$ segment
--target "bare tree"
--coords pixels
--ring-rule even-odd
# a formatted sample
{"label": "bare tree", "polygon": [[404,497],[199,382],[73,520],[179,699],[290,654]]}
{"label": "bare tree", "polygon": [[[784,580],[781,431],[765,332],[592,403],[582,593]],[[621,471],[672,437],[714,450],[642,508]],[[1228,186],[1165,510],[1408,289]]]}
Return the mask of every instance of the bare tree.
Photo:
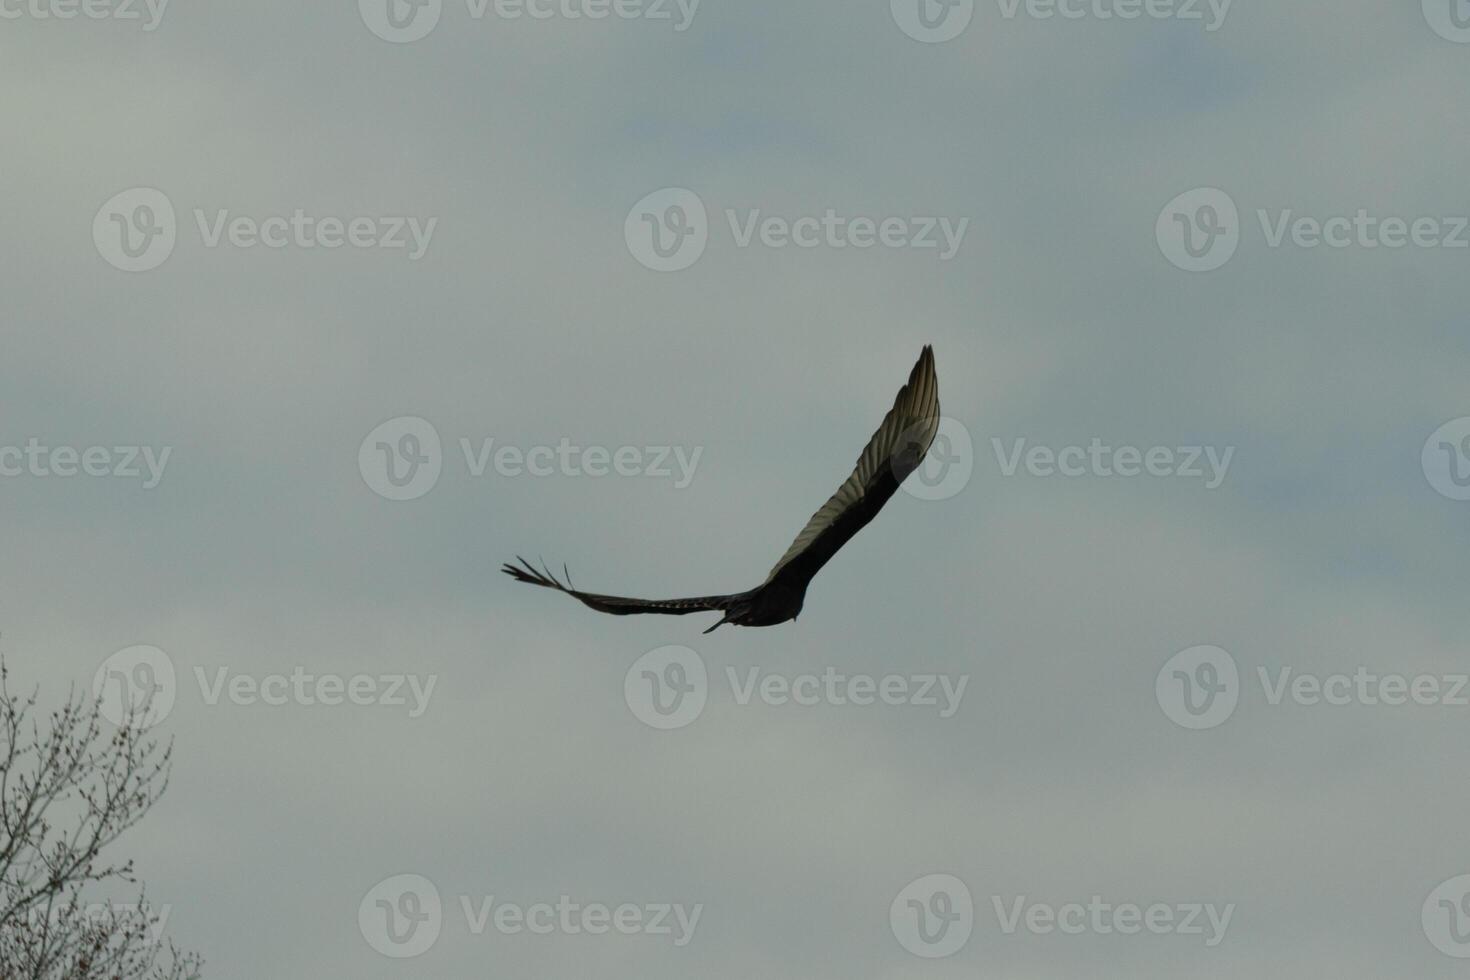
{"label": "bare tree", "polygon": [[197,980],[201,958],[162,941],[162,920],[150,907],[140,886],[135,903],[87,902],[95,890],[137,884],[132,861],[116,863],[102,853],[147,813],[167,787],[173,747],[149,736],[145,722],[148,703],[127,705],[116,727],[103,717],[101,699],[84,697],[73,687],[62,707],[38,718],[36,692],[22,698],[11,693],[7,666],[0,657],[0,980]]}

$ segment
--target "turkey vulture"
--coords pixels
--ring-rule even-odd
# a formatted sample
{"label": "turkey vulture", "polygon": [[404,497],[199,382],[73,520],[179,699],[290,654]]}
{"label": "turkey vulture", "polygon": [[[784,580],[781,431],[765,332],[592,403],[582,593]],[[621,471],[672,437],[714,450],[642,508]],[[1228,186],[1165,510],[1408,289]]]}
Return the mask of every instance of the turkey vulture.
{"label": "turkey vulture", "polygon": [[926,345],[893,405],[863,451],[852,474],[808,522],[760,586],[737,594],[651,601],[576,591],[564,566],[564,583],[548,570],[539,571],[519,556],[520,566],[506,563],[502,570],[516,580],[564,592],[597,611],[618,615],[649,614],[683,615],[703,611],[723,611],[723,618],[703,632],[708,633],[728,622],[740,626],[769,626],[795,619],[802,608],[805,592],[812,578],[845,543],[870,522],[927,453],[941,421],[932,348]]}

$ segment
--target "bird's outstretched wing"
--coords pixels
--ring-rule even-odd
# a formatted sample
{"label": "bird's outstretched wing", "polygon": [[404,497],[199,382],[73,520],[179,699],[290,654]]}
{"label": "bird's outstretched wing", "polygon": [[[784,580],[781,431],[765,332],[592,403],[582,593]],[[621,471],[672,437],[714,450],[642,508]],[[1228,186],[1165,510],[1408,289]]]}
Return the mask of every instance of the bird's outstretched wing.
{"label": "bird's outstretched wing", "polygon": [[683,615],[696,612],[727,609],[738,596],[714,596],[661,600],[651,600],[586,593],[572,588],[569,574],[564,567],[565,584],[547,570],[539,571],[518,555],[520,566],[506,563],[501,570],[518,581],[554,589],[570,595],[595,610],[616,615],[649,614]]}
{"label": "bird's outstretched wing", "polygon": [[859,457],[855,469],[834,495],[814,514],[767,577],[767,584],[782,575],[809,580],[844,544],[876,515],[906,477],[919,466],[937,433],[940,421],[937,379],[932,349],[927,344],[889,412]]}

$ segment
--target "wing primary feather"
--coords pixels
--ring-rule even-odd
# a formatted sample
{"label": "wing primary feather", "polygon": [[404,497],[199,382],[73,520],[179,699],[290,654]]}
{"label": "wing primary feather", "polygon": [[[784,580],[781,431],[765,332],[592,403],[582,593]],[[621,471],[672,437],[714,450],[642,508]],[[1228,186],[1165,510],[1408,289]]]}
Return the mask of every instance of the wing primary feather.
{"label": "wing primary feather", "polygon": [[736,597],[727,595],[658,600],[651,600],[583,592],[573,587],[568,567],[563,565],[564,582],[550,572],[548,563],[542,560],[542,568],[538,569],[522,556],[516,555],[519,565],[507,563],[502,565],[502,571],[517,581],[560,591],[599,611],[620,615],[647,613],[679,615],[702,611],[725,610]]}
{"label": "wing primary feather", "polygon": [[811,573],[873,516],[924,457],[937,433],[939,422],[938,388],[932,346],[925,345],[907,380],[884,419],[863,450],[852,473],[826,503],[809,520],[765,580],[769,583],[782,569],[798,559],[821,538],[830,550],[818,557]]}

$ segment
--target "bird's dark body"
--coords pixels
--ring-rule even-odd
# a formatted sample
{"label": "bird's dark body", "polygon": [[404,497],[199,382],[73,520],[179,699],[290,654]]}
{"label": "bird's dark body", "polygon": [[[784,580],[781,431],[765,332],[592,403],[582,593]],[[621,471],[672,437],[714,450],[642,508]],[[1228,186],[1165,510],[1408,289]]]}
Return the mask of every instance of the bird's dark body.
{"label": "bird's dark body", "polygon": [[807,582],[788,577],[779,577],[758,588],[733,597],[722,621],[741,626],[754,627],[770,626],[795,620],[799,614],[804,603]]}
{"label": "bird's dark body", "polygon": [[937,380],[934,375],[932,352],[927,346],[891,410],[865,450],[852,477],[812,519],[764,583],[743,593],[665,600],[646,600],[583,592],[573,588],[568,574],[565,584],[545,569],[539,571],[521,558],[521,566],[507,564],[503,570],[517,580],[565,592],[591,608],[615,615],[646,614],[682,615],[702,611],[722,611],[723,617],[707,633],[726,623],[751,627],[771,626],[796,619],[802,609],[808,585],[820,569],[878,513],[925,456],[938,426]]}

